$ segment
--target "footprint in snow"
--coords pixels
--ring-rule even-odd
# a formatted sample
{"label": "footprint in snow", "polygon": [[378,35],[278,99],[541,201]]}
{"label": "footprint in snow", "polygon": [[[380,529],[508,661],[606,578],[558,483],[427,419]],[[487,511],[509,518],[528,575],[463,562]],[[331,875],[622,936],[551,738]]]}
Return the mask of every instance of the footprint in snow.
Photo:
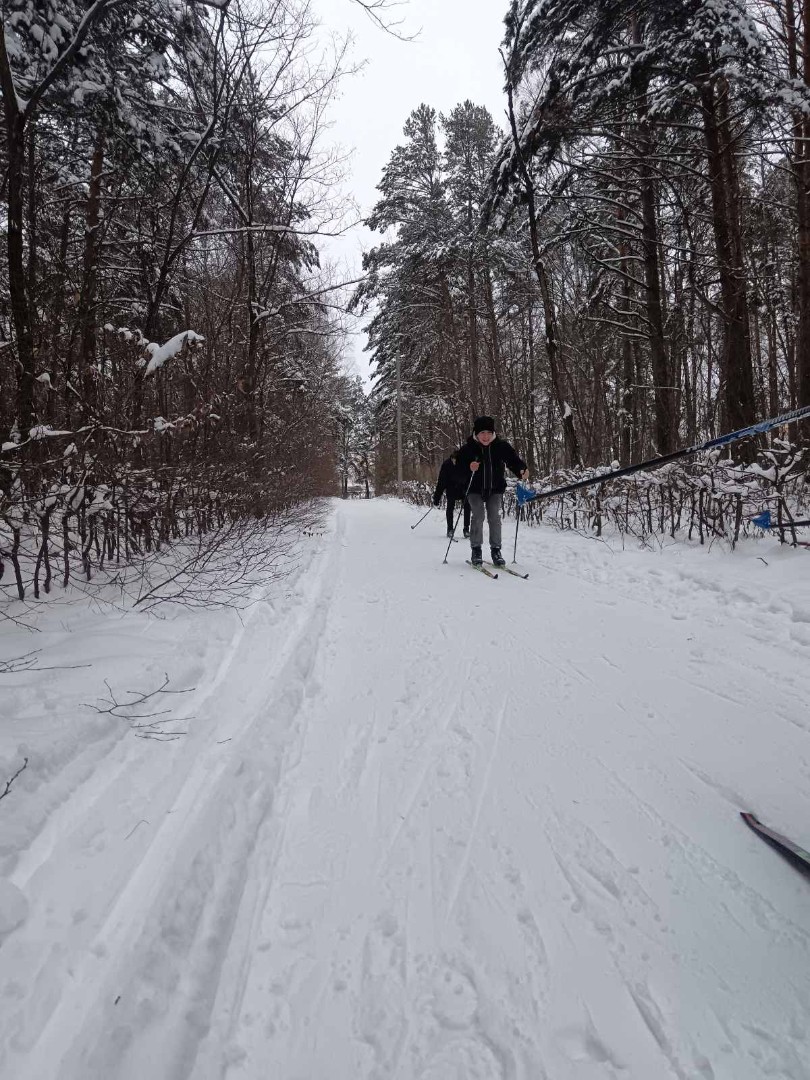
{"label": "footprint in snow", "polygon": [[28,902],[25,896],[10,880],[0,879],[0,935],[9,933],[23,923],[27,917],[29,908]]}
{"label": "footprint in snow", "polygon": [[433,980],[431,1009],[438,1023],[447,1029],[463,1029],[471,1025],[475,1018],[479,1002],[477,992],[472,982],[466,975],[454,968],[448,966],[438,971]]}
{"label": "footprint in snow", "polygon": [[434,1053],[418,1076],[418,1080],[503,1080],[507,1072],[486,1044],[473,1038],[459,1038],[447,1043]]}
{"label": "footprint in snow", "polygon": [[554,1040],[561,1053],[573,1064],[588,1062],[594,1062],[600,1065],[609,1065],[621,1070],[626,1067],[598,1034],[589,1018],[582,1027],[573,1027],[562,1029],[555,1034]]}
{"label": "footprint in snow", "polygon": [[378,917],[363,946],[360,999],[355,1020],[356,1035],[372,1049],[375,1060],[375,1071],[371,1074],[375,1079],[392,1076],[407,1033],[403,994],[405,958],[405,939],[393,912],[382,912]]}

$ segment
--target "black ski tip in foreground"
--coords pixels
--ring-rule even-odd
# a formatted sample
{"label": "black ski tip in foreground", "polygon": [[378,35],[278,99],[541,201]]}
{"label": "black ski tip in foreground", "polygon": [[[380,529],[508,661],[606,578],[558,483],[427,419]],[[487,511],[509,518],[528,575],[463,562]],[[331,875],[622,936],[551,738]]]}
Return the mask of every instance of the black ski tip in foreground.
{"label": "black ski tip in foreground", "polygon": [[810,853],[786,837],[761,823],[752,812],[741,812],[740,816],[749,828],[756,833],[767,843],[781,854],[799,870],[806,875],[810,876]]}

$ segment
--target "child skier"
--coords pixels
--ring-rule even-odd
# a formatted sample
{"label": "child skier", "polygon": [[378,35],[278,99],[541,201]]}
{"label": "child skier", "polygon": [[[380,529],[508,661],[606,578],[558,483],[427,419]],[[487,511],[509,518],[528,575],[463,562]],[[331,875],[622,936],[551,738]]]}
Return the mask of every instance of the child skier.
{"label": "child skier", "polygon": [[501,552],[501,498],[506,489],[505,466],[524,481],[528,476],[528,468],[510,444],[495,434],[495,420],[490,416],[480,416],[474,420],[474,433],[454,455],[458,468],[458,484],[463,483],[465,491],[469,483],[468,499],[472,512],[470,536],[472,565],[482,565],[483,527],[485,512],[488,522],[492,563],[498,567],[506,564]]}
{"label": "child skier", "polygon": [[437,507],[441,504],[442,493],[446,495],[447,538],[452,538],[455,520],[454,515],[456,502],[460,500],[464,502],[463,513],[464,518],[463,527],[464,538],[469,537],[471,508],[463,496],[469,478],[465,479],[464,485],[460,486],[456,459],[452,456],[446,459],[441,465],[433,498],[433,505]]}

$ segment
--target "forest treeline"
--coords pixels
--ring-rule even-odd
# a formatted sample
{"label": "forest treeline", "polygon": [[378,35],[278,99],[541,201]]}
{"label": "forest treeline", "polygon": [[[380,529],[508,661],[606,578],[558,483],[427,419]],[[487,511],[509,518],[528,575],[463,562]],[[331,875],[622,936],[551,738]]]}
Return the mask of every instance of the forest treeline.
{"label": "forest treeline", "polygon": [[796,0],[589,1],[512,0],[502,50],[506,101],[498,124],[484,108],[467,100],[444,116],[426,102],[415,108],[383,173],[371,222],[385,237],[367,256],[368,277],[357,298],[371,313],[370,349],[378,373],[377,398],[382,415],[392,415],[397,359],[407,399],[403,410],[407,466],[410,476],[467,433],[475,412],[495,413],[503,431],[524,449],[534,472],[545,475],[557,468],[643,460],[810,402],[810,4]]}

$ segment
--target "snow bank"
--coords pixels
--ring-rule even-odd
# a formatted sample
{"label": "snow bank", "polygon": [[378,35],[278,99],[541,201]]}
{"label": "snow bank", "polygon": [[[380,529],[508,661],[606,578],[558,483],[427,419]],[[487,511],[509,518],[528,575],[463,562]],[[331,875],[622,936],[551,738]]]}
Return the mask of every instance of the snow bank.
{"label": "snow bank", "polygon": [[0,878],[0,940],[6,934],[15,929],[24,922],[28,913],[28,903],[22,892],[10,881]]}

